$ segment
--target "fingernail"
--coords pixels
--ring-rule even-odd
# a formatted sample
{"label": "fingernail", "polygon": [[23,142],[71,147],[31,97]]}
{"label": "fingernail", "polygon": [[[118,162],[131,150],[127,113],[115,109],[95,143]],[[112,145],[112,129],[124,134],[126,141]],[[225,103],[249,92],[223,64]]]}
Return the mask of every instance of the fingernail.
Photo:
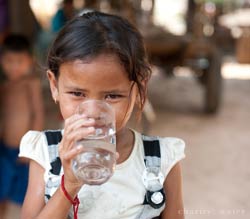
{"label": "fingernail", "polygon": [[81,118],[82,117],[86,117],[86,115],[84,114],[76,114],[75,113],[76,117]]}
{"label": "fingernail", "polygon": [[82,116],[80,114],[75,114],[75,119],[78,119]]}
{"label": "fingernail", "polygon": [[93,127],[88,127],[88,131],[94,131],[96,129]]}
{"label": "fingernail", "polygon": [[77,150],[81,150],[83,146],[82,145],[78,145],[76,148]]}

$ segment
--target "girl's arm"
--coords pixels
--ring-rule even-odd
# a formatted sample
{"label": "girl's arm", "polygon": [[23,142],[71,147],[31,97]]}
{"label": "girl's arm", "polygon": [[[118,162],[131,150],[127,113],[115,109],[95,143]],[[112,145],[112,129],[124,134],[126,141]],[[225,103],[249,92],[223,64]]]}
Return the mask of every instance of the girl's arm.
{"label": "girl's arm", "polygon": [[[66,219],[68,215],[69,211],[72,206],[70,202],[66,198],[59,187],[55,193],[45,206],[44,195],[45,191],[44,190],[45,186],[43,177],[44,173],[44,169],[35,161],[31,160],[30,162],[29,181],[28,189],[26,195],[21,214],[21,219]],[[78,192],[80,188],[79,186],[75,186],[67,184],[65,180],[65,186],[67,190],[71,197],[75,197]]]}
{"label": "girl's arm", "polygon": [[30,160],[29,169],[29,180],[28,187],[25,198],[24,203],[22,208],[21,217],[23,219],[27,218],[28,219],[35,218],[44,206],[45,205],[44,198],[44,189],[45,187],[43,177],[44,173],[44,169],[36,162],[32,160]]}
{"label": "girl's arm", "polygon": [[[66,219],[68,215],[69,211],[72,206],[68,199],[65,196],[60,186],[55,193],[50,199],[45,206],[44,199],[45,189],[44,174],[44,170],[39,164],[32,160],[30,162],[29,181],[28,188],[23,206],[21,215],[21,219]],[[86,116],[82,115],[75,115],[65,120],[64,134],[62,140],[59,145],[59,153],[64,173],[64,185],[67,192],[73,199],[77,194],[84,182],[79,181],[74,175],[72,168],[72,160],[77,154],[81,153],[83,149],[81,146],[75,147],[74,146],[75,141],[84,138],[89,135],[94,133],[94,128],[92,127],[95,121],[90,121]]]}
{"label": "girl's arm", "polygon": [[31,130],[37,130],[39,131],[43,129],[44,121],[44,110],[43,99],[42,95],[41,88],[40,80],[36,78],[32,78],[30,84],[31,106],[33,110],[33,117]]}
{"label": "girl's arm", "polygon": [[182,181],[181,166],[179,162],[172,168],[172,169],[168,175],[164,183],[164,187],[166,195],[166,207],[161,215],[161,219],[184,219],[184,211],[182,193]]}

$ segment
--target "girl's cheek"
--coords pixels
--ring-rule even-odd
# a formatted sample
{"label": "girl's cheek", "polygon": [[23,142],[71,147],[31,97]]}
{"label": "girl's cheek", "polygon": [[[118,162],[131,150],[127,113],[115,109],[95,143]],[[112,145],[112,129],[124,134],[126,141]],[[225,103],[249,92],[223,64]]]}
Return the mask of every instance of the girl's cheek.
{"label": "girl's cheek", "polygon": [[74,101],[70,101],[69,99],[64,98],[60,98],[60,110],[62,115],[64,119],[66,119],[70,117],[76,113],[76,109],[78,105],[78,103]]}
{"label": "girl's cheek", "polygon": [[127,105],[122,106],[124,107],[120,107],[120,108],[115,110],[116,112],[116,129],[117,131],[124,127],[128,121],[132,113],[133,107],[133,106],[129,107],[129,109]]}

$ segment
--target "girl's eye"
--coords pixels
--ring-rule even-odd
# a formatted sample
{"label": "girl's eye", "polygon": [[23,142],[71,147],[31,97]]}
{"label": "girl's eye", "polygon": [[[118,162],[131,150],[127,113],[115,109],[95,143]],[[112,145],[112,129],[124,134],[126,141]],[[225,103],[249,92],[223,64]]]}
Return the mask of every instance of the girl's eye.
{"label": "girl's eye", "polygon": [[72,95],[78,97],[84,97],[85,95],[81,92],[76,92],[78,91],[74,92],[68,92]]}
{"label": "girl's eye", "polygon": [[105,96],[105,99],[113,100],[116,99],[121,98],[124,96],[117,94],[109,94]]}

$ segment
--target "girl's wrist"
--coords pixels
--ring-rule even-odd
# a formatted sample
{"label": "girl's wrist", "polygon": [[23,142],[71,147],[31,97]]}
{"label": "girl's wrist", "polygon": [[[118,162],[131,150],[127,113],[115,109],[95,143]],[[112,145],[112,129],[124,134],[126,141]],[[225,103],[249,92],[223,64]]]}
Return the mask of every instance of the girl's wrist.
{"label": "girl's wrist", "polygon": [[67,177],[63,176],[64,178],[64,185],[63,185],[65,189],[71,197],[75,197],[80,190],[83,185],[82,183],[78,182],[73,182],[67,179]]}
{"label": "girl's wrist", "polygon": [[[70,193],[65,187],[65,183],[64,174],[61,179],[61,190],[65,198],[72,204],[73,208],[74,215],[74,219],[78,219],[78,210],[80,202],[77,194],[79,190],[77,192],[77,187],[72,190],[70,190]],[[76,193],[76,195],[72,195],[72,193]]]}

